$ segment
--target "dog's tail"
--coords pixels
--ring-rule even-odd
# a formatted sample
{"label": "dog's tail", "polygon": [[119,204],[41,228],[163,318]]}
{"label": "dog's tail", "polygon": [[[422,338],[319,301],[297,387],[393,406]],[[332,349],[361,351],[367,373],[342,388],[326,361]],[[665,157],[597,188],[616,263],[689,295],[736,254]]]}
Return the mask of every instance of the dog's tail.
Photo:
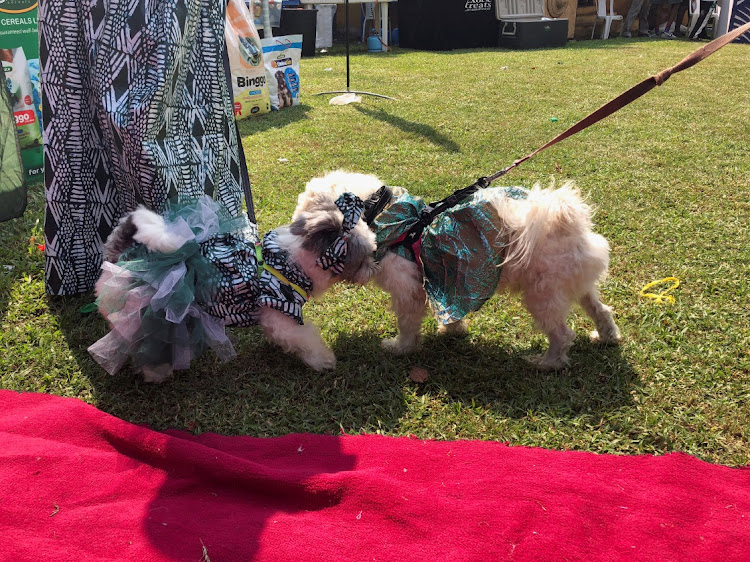
{"label": "dog's tail", "polygon": [[507,228],[510,241],[504,264],[514,263],[524,267],[530,262],[536,247],[550,237],[561,238],[579,235],[591,229],[592,208],[583,200],[577,187],[571,182],[567,182],[557,189],[552,185],[544,190],[538,183],[529,191],[527,200],[512,204],[512,199],[503,204],[498,203],[498,210]]}
{"label": "dog's tail", "polygon": [[151,251],[163,253],[172,253],[181,247],[185,241],[183,237],[169,231],[162,216],[141,206],[124,217],[110,235],[104,245],[104,254],[106,261],[117,262],[123,252],[136,243],[144,244]]}

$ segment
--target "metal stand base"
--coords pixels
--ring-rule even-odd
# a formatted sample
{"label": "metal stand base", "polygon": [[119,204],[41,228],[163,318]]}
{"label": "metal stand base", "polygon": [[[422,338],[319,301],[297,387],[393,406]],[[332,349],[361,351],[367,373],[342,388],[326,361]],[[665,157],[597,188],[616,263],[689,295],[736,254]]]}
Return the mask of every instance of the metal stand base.
{"label": "metal stand base", "polygon": [[340,91],[332,91],[320,92],[313,95],[337,94],[347,94],[349,93],[362,95],[366,95],[388,99],[392,100],[397,101],[395,98],[384,95],[361,91],[344,90]]}

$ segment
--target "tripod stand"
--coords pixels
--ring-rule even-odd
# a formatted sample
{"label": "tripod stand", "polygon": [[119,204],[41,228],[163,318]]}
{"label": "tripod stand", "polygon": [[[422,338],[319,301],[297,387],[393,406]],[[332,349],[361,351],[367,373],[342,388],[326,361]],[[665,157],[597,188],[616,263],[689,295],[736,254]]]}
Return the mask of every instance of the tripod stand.
{"label": "tripod stand", "polygon": [[314,95],[337,94],[355,94],[366,95],[388,99],[395,100],[395,98],[375,93],[360,91],[356,91],[350,90],[350,50],[349,27],[349,0],[345,0],[345,19],[346,69],[346,91],[330,91],[318,93]]}

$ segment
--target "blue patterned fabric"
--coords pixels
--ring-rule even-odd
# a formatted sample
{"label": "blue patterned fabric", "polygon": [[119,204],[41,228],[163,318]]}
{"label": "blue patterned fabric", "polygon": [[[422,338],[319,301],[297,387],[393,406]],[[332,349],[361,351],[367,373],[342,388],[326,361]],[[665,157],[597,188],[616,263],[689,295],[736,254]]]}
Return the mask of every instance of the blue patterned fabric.
{"label": "blue patterned fabric", "polygon": [[[519,187],[481,189],[467,200],[441,214],[424,231],[419,252],[425,291],[439,321],[444,324],[456,322],[471,312],[479,309],[495,292],[500,279],[506,241],[490,202],[490,197],[498,194],[515,199],[527,199],[527,191]],[[376,259],[382,259],[387,251],[394,251],[404,258],[415,261],[409,249],[402,246],[391,247],[418,220],[420,211],[427,206],[422,199],[395,188],[393,201],[374,221],[372,227],[376,235],[377,246]]]}
{"label": "blue patterned fabric", "polygon": [[232,100],[226,76],[224,31],[226,3],[210,0],[39,0],[40,53],[43,94],[44,153],[47,207],[45,220],[47,293],[67,296],[90,290],[99,275],[103,243],[120,217],[142,204],[158,213],[164,210],[168,198],[195,198],[205,193],[217,200],[235,217],[242,212],[243,188],[250,190],[234,122]]}
{"label": "blue patterned fabric", "polygon": [[[733,30],[744,25],[750,21],[750,0],[735,0],[732,13],[730,26],[729,27],[729,31]],[[739,36],[734,42],[750,44],[750,31]]]}

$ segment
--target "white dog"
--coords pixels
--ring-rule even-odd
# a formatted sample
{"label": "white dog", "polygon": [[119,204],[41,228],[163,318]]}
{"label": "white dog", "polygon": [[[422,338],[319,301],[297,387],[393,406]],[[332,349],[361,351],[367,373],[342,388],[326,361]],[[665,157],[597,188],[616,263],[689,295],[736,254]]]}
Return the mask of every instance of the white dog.
{"label": "white dog", "polygon": [[[436,218],[421,236],[422,247],[413,252],[391,246],[398,237],[397,223],[406,216],[413,221],[423,203],[399,188],[393,188],[394,198],[371,226],[377,236],[379,265],[374,278],[376,284],[389,293],[398,324],[398,337],[381,342],[385,348],[399,354],[413,351],[419,344],[421,326],[429,302],[438,318],[441,333],[458,334],[466,332],[465,314],[480,307],[493,293],[507,291],[520,293],[525,306],[550,342],[546,354],[532,360],[539,368],[547,370],[559,369],[568,363],[567,353],[576,335],[565,323],[572,304],[579,303],[598,328],[590,337],[597,342],[616,345],[620,340],[620,332],[613,319],[611,308],[600,302],[597,285],[606,275],[609,261],[609,245],[603,237],[592,232],[591,210],[571,183],[558,189],[489,188],[480,190],[467,200]],[[295,217],[316,208],[319,198],[349,191],[366,200],[384,184],[375,176],[338,171],[310,181],[299,197]]]}
{"label": "white dog", "polygon": [[232,219],[217,204],[205,196],[182,211],[161,216],[142,207],[124,217],[105,243],[105,263],[95,288],[99,309],[111,326],[112,332],[88,348],[94,359],[112,375],[130,358],[147,381],[161,382],[176,369],[185,369],[205,347],[212,347],[223,360],[235,355],[223,328],[259,324],[269,340],[297,356],[315,371],[336,367],[335,355],[325,344],[316,325],[302,322],[302,306],[308,298],[320,296],[336,282],[347,281],[363,284],[370,280],[374,266],[375,236],[359,218],[363,202],[349,193],[336,198],[331,195],[316,197],[315,211],[298,213],[292,224],[270,231],[256,248],[244,218]]}

